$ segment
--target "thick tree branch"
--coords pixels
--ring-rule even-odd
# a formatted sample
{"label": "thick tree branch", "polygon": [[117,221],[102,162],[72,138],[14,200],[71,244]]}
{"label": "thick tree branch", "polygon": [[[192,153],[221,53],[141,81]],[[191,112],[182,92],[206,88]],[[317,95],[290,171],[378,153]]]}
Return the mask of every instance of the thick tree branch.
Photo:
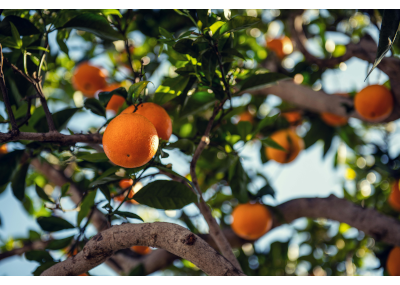
{"label": "thick tree branch", "polygon": [[0,133],[0,143],[3,142],[15,141],[24,140],[28,140],[46,142],[50,142],[73,145],[78,142],[89,143],[93,143],[102,144],[102,135],[98,134],[82,134],[66,135],[56,132],[40,133],[22,132],[17,135],[13,135],[9,133]]}
{"label": "thick tree branch", "polygon": [[77,255],[55,265],[42,273],[43,276],[78,275],[84,273],[105,261],[109,257],[117,250],[127,248],[136,245],[156,247],[165,249],[174,254],[190,261],[206,273],[206,274],[216,276],[244,276],[244,274],[233,266],[230,262],[212,248],[203,240],[186,229],[180,226],[175,224],[155,222],[150,224],[125,224],[113,227],[94,236]]}

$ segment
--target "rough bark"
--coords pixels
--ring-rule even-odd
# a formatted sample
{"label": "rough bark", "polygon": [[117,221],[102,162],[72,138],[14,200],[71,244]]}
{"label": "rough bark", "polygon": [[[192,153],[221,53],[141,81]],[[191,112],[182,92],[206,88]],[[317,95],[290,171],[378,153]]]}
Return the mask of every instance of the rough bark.
{"label": "rough bark", "polygon": [[156,247],[163,248],[180,257],[189,260],[208,275],[219,276],[244,276],[244,274],[233,266],[228,260],[217,252],[202,239],[188,230],[176,224],[155,222],[156,223],[134,224],[125,224],[113,227],[99,233],[92,238],[78,254],[68,259],[53,266],[42,273],[42,276],[79,275],[102,263],[108,258],[117,250],[127,248],[136,245]]}
{"label": "rough bark", "polygon": [[98,134],[82,134],[66,135],[56,132],[40,133],[22,132],[18,133],[20,134],[14,135],[11,133],[0,133],[0,143],[5,142],[11,141],[28,140],[46,142],[50,142],[66,144],[73,145],[78,142],[89,143],[95,143],[102,144],[102,135]]}

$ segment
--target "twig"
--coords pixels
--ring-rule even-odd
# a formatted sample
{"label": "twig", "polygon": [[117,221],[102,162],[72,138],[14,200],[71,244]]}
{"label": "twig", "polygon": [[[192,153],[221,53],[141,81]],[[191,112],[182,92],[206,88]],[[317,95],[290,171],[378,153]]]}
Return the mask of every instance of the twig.
{"label": "twig", "polygon": [[38,133],[25,132],[21,132],[15,135],[8,133],[0,133],[0,142],[5,142],[23,140],[25,140],[59,143],[67,145],[73,145],[78,142],[91,143],[97,143],[102,144],[102,136],[99,134],[83,134],[65,135],[58,132]]}
{"label": "twig", "polygon": [[12,128],[11,133],[12,137],[13,136],[19,133],[18,127],[13,113],[11,107],[6,86],[5,81],[3,70],[4,57],[2,51],[2,46],[0,43],[0,58],[1,56],[0,63],[0,86],[3,97],[4,103],[6,107],[10,120]]}
{"label": "twig", "polygon": [[132,61],[130,53],[130,49],[129,45],[128,40],[125,40],[125,50],[126,50],[129,63],[129,67],[131,68],[133,76],[134,74],[135,76],[135,72],[132,64]]}

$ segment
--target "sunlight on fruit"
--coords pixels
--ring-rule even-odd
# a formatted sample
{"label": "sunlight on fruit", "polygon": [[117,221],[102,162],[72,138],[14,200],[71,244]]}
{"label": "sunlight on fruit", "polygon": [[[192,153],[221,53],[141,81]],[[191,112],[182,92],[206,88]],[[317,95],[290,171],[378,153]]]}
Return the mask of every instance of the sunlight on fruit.
{"label": "sunlight on fruit", "polygon": [[356,177],[356,173],[353,169],[349,168],[346,169],[345,178],[348,180],[354,180]]}

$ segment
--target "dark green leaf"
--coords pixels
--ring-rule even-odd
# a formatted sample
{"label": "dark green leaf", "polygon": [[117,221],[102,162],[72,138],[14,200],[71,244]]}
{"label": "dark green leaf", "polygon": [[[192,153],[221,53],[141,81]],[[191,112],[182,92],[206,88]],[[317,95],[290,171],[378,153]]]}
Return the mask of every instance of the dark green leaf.
{"label": "dark green leaf", "polygon": [[182,39],[177,42],[176,43],[173,47],[174,50],[181,54],[188,54],[191,56],[196,58],[198,55],[198,49],[196,45],[194,45],[194,41],[190,39]]}
{"label": "dark green leaf", "polygon": [[6,17],[0,22],[0,35],[11,36],[12,36],[12,32],[10,23],[13,23],[20,35],[25,36],[27,36],[35,34],[40,34],[40,31],[36,28],[34,24],[32,23],[27,19],[12,15],[10,15]]}
{"label": "dark green leaf", "polygon": [[103,105],[97,99],[93,98],[89,98],[85,100],[84,105],[85,108],[88,109],[95,114],[102,116],[106,118],[106,111]]}
{"label": "dark green leaf", "polygon": [[254,17],[246,16],[236,16],[227,22],[217,31],[217,35],[215,36],[219,37],[225,33],[238,31],[244,29],[253,25],[261,21],[260,20],[260,19]]}
{"label": "dark green leaf", "polygon": [[0,185],[4,185],[10,181],[13,173],[17,166],[24,152],[23,150],[17,150],[6,154],[1,157],[0,162]]}
{"label": "dark green leaf", "polygon": [[231,48],[227,48],[229,49],[224,49],[223,53],[222,51],[222,56],[228,55],[232,55],[240,58],[244,60],[246,60],[246,59],[238,50]]}
{"label": "dark green leaf", "polygon": [[65,183],[61,188],[61,197],[64,197],[67,193],[68,192],[70,187],[70,183]]}
{"label": "dark green leaf", "polygon": [[[65,128],[68,122],[71,118],[80,108],[69,108],[62,110],[53,114],[52,115],[55,126],[58,131],[63,130],[61,129]],[[34,124],[34,128],[39,132],[47,132],[49,131],[46,118],[47,117],[43,116]]]}
{"label": "dark green leaf", "polygon": [[165,29],[161,27],[159,27],[159,31],[161,35],[165,37],[167,39],[175,40],[174,39],[174,38],[172,34],[170,33]]}
{"label": "dark green leaf", "polygon": [[91,162],[101,162],[108,161],[108,158],[105,153],[92,153],[90,154],[86,154],[82,156],[79,157],[79,159],[80,159]]}
{"label": "dark green leaf", "polygon": [[280,73],[274,73],[270,73],[258,74],[250,76],[250,77],[246,79],[241,82],[241,87],[239,92],[247,91],[264,88],[268,86],[276,84],[278,80],[288,79],[288,77]]}
{"label": "dark green leaf", "polygon": [[71,229],[75,227],[67,221],[61,218],[52,216],[53,217],[39,217],[38,216],[37,221],[42,230],[45,231],[51,232],[64,230],[67,229]]}
{"label": "dark green leaf", "polygon": [[98,96],[99,96],[99,101],[104,105],[102,106],[107,106],[107,105],[109,101],[113,95],[119,95],[126,99],[128,97],[128,93],[124,87],[120,87],[116,89],[111,91],[100,92]]}
{"label": "dark green leaf", "polygon": [[52,257],[49,253],[49,252],[42,250],[33,250],[25,253],[25,257],[27,260],[36,261],[42,264],[48,262],[54,261]]}
{"label": "dark green leaf", "polygon": [[77,225],[79,226],[83,219],[83,218],[87,217],[91,210],[94,205],[94,201],[96,194],[97,191],[91,191],[83,200],[83,201],[80,207],[80,210],[77,216]]}
{"label": "dark green leaf", "polygon": [[19,48],[21,48],[23,44],[22,42],[22,38],[21,40],[20,35],[17,29],[13,23],[11,21],[10,24],[12,36],[16,44]]}
{"label": "dark green leaf", "polygon": [[35,187],[37,195],[42,199],[49,202],[53,202],[44,191],[41,187],[36,184]]}
{"label": "dark green leaf", "polygon": [[197,15],[198,19],[202,24],[202,29],[206,28],[207,26],[208,28],[208,9],[197,9]]}
{"label": "dark green leaf", "polygon": [[263,118],[258,124],[253,132],[253,136],[254,136],[259,133],[262,129],[268,126],[270,126],[274,124],[278,118],[279,116],[279,114],[277,114],[272,116]]}
{"label": "dark green leaf", "polygon": [[275,192],[273,188],[268,184],[267,184],[264,186],[258,191],[256,196],[261,198],[262,196],[267,195],[272,195],[270,196],[275,197]]}
{"label": "dark green leaf", "polygon": [[287,152],[285,151],[287,150],[273,140],[270,138],[268,137],[261,140],[261,141],[264,146],[269,147],[280,150]]}
{"label": "dark green leaf", "polygon": [[140,93],[144,90],[150,81],[140,81],[140,82],[132,84],[129,88],[128,92],[128,96],[135,98],[139,97]]}
{"label": "dark green leaf", "polygon": [[99,185],[99,188],[100,190],[108,201],[112,200],[111,199],[110,191],[108,186],[106,185]]}
{"label": "dark green leaf", "polygon": [[58,32],[57,30],[57,35],[56,39],[60,49],[63,52],[69,57],[69,49],[65,42],[66,38],[70,37],[69,36],[69,34],[68,30],[59,30]]}
{"label": "dark green leaf", "polygon": [[229,171],[229,184],[232,190],[232,193],[234,197],[238,199],[240,203],[245,203],[248,201],[247,188],[247,176],[243,168],[239,157],[236,157],[234,163],[230,166]]}
{"label": "dark green leaf", "polygon": [[121,177],[114,175],[110,176],[109,176],[98,179],[94,181],[89,184],[89,188],[93,188],[100,185],[107,184],[120,180],[121,180]]}
{"label": "dark green leaf", "polygon": [[186,87],[189,81],[190,77],[186,76],[177,76],[179,77],[171,78],[167,78],[163,81],[162,85],[159,86],[156,91],[153,102],[159,105],[163,105],[163,104],[180,95],[182,92]]}
{"label": "dark green leaf", "polygon": [[47,262],[37,267],[35,271],[31,273],[35,276],[40,276],[40,274],[49,268],[58,263],[53,261],[52,261],[48,261],[50,262]]}
{"label": "dark green leaf", "polygon": [[13,192],[14,195],[18,200],[23,201],[25,194],[26,178],[27,172],[29,165],[29,163],[24,163],[23,166],[22,164],[15,174],[11,182],[11,185]]}
{"label": "dark green leaf", "polygon": [[252,124],[250,122],[246,121],[242,121],[237,124],[238,133],[241,137],[243,141],[247,141],[248,140],[247,137],[251,132],[252,128]]}
{"label": "dark green leaf", "polygon": [[129,276],[145,276],[147,275],[146,272],[145,268],[143,264],[144,263],[140,263],[140,264],[135,267],[135,268],[130,271]]}
{"label": "dark green leaf", "polygon": [[216,100],[214,94],[206,92],[196,92],[188,98],[186,103],[181,112],[180,113],[180,118],[182,118],[199,113],[199,112],[204,111],[213,106]]}
{"label": "dark green leaf", "polygon": [[195,150],[195,146],[193,142],[191,140],[187,139],[181,139],[173,143],[171,143],[166,147],[164,148],[169,149],[173,149],[177,148],[185,154],[187,155],[191,155],[193,154]]}
{"label": "dark green leaf", "polygon": [[97,14],[89,13],[86,13],[78,15],[69,21],[62,27],[57,29],[72,28],[85,31],[93,34],[101,38],[114,41],[119,40],[124,40],[124,36],[114,29],[106,19],[102,16]]}
{"label": "dark green leaf", "polygon": [[207,51],[207,52],[203,54],[201,61],[202,65],[202,70],[206,78],[211,83],[214,76],[216,67],[217,67],[218,61],[217,55],[212,51]]}
{"label": "dark green leaf", "polygon": [[192,190],[183,184],[175,181],[159,180],[148,184],[135,194],[135,200],[140,203],[154,208],[168,210],[176,209],[180,209],[189,204],[197,201],[197,197],[192,191]]}
{"label": "dark green leaf", "polygon": [[35,56],[31,55],[29,56],[32,62],[37,66],[39,66],[40,62],[39,58],[38,58]]}
{"label": "dark green leaf", "polygon": [[380,32],[379,39],[378,47],[375,61],[365,80],[367,79],[370,74],[379,64],[386,54],[391,48],[395,41],[400,22],[400,9],[385,9],[382,18],[382,23]]}
{"label": "dark green leaf", "polygon": [[114,213],[123,217],[126,218],[138,219],[144,222],[143,219],[139,216],[133,213],[124,211],[115,211]]}
{"label": "dark green leaf", "polygon": [[74,237],[75,236],[71,236],[66,238],[57,240],[51,240],[47,246],[46,249],[53,250],[58,250],[63,249],[69,246]]}

